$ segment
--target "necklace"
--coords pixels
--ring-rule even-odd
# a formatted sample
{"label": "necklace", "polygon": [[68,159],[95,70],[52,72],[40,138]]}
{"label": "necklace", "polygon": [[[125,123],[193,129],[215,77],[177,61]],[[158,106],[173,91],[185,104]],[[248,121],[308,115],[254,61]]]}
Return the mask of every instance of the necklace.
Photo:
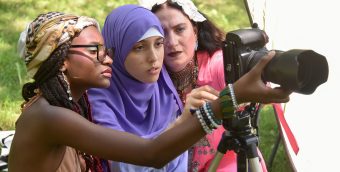
{"label": "necklace", "polygon": [[168,72],[170,77],[171,78],[176,89],[183,104],[185,104],[186,94],[188,94],[193,89],[197,87],[198,69],[198,65],[196,55],[196,53],[194,57],[185,67],[185,68],[178,72],[172,72],[170,71]]}

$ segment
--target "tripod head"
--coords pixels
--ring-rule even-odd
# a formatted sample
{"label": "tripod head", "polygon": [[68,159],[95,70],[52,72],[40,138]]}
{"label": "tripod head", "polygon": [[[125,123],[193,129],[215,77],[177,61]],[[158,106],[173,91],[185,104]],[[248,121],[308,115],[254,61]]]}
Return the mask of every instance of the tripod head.
{"label": "tripod head", "polygon": [[223,127],[231,133],[231,135],[240,136],[244,136],[253,134],[258,135],[257,130],[258,132],[257,120],[259,109],[259,105],[255,103],[250,103],[252,104],[247,105],[241,110],[236,112],[235,118],[232,118],[223,120]]}
{"label": "tripod head", "polygon": [[237,159],[238,167],[238,172],[248,171],[248,163],[250,163],[250,167],[255,171],[260,171],[258,160],[257,146],[258,144],[258,129],[257,124],[260,105],[255,103],[252,103],[244,107],[244,109],[237,111],[235,117],[233,118],[223,120],[223,126],[226,130],[223,134],[217,149],[219,150],[213,161],[211,167],[210,165],[209,171],[215,171],[222,156],[222,154],[225,154],[227,150],[234,150],[238,154]]}
{"label": "tripod head", "polygon": [[218,148],[220,152],[224,152],[224,153],[228,150],[233,150],[238,153],[239,152],[243,150],[247,145],[252,144],[258,145],[258,114],[260,105],[259,105],[255,103],[250,103],[252,104],[247,105],[241,110],[236,112],[235,118],[225,119],[222,124],[225,129],[227,130],[223,135],[221,141],[222,143],[224,139],[229,140],[227,144],[225,144],[221,143]]}

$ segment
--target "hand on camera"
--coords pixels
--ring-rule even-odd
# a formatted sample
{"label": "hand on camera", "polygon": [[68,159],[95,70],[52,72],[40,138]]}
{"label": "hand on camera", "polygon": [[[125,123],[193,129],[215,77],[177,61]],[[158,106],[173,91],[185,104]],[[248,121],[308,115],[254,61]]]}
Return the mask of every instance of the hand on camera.
{"label": "hand on camera", "polygon": [[289,90],[285,90],[281,88],[272,88],[266,85],[261,79],[261,75],[265,67],[270,60],[274,57],[275,53],[274,51],[270,51],[267,55],[262,58],[249,72],[245,74],[234,83],[234,90],[236,98],[238,103],[252,102],[263,103],[284,103],[289,101],[289,95],[293,92]]}

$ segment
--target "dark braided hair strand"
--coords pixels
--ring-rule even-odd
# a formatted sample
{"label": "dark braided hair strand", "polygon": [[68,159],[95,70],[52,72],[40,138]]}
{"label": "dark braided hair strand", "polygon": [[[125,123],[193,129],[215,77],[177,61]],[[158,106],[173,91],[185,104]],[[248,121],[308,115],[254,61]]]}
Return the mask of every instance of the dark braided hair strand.
{"label": "dark braided hair strand", "polygon": [[[35,82],[27,83],[23,86],[22,95],[26,102],[27,102],[38,93],[35,90],[39,89],[45,99],[52,105],[69,109],[78,113],[85,118],[92,122],[92,116],[89,102],[86,94],[83,95],[78,102],[70,101],[68,98],[69,96],[67,92],[68,84],[65,80],[60,69],[64,61],[67,57],[68,51],[71,44],[71,40],[57,47],[47,60],[44,61],[33,78]],[[86,163],[87,169],[95,172],[99,172],[103,171],[99,158],[94,156],[89,155],[82,153]]]}

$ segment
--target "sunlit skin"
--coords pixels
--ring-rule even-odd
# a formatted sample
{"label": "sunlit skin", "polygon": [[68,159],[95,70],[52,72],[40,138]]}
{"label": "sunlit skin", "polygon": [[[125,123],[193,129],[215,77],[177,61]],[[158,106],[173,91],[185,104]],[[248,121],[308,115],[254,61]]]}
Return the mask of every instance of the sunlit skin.
{"label": "sunlit skin", "polygon": [[[32,104],[28,104],[16,122],[15,134],[11,146],[9,160],[9,172],[19,172],[56,171],[64,157],[66,146],[71,147],[77,150],[106,159],[140,165],[161,168],[190,147],[205,135],[202,125],[196,117],[189,112],[189,107],[201,107],[205,99],[218,96],[218,92],[209,86],[204,86],[193,90],[187,98],[184,111],[171,127],[155,138],[149,139],[142,138],[135,135],[103,127],[88,121],[77,112],[63,107],[51,105],[44,96],[38,96],[34,98]],[[102,64],[98,62],[95,51],[82,47],[80,48],[71,48],[68,55],[60,69],[64,72],[70,84],[73,100],[77,102],[89,87],[107,87],[110,83],[112,60],[106,55]],[[241,103],[247,101],[264,103],[273,101],[286,103],[289,99],[289,94],[280,89],[272,89],[265,86],[261,79],[261,74],[264,67],[275,54],[268,54],[268,58],[262,58],[254,68],[234,83],[234,91],[237,96],[237,102]],[[126,68],[136,68],[140,66],[140,73],[132,74],[135,78],[142,78],[141,82],[155,82],[159,76],[158,66],[160,69],[164,57],[163,42],[162,38],[150,37],[151,43],[145,40],[136,44],[126,60]],[[72,41],[72,45],[103,44],[103,40],[98,30],[91,26],[86,28]],[[214,114],[218,119],[222,119],[219,99],[211,102]],[[101,57],[107,54],[102,49],[99,53]],[[61,95],[52,95],[56,98],[61,98]],[[146,79],[153,75],[150,80]],[[55,89],[52,85],[51,89]]]}
{"label": "sunlit skin", "polygon": [[197,28],[192,25],[188,17],[186,16],[180,11],[171,7],[165,6],[159,10],[155,13],[160,20],[165,34],[164,46],[165,50],[165,58],[164,60],[168,70],[175,72],[181,71],[186,65],[190,62],[194,55],[196,42],[197,38]]}
{"label": "sunlit skin", "polygon": [[[73,145],[77,147],[81,147],[80,142],[85,142],[85,140],[81,141],[89,135],[88,128],[81,128],[89,124],[89,122],[78,114],[70,110],[63,108],[50,105],[44,97],[40,97],[22,113],[16,124],[16,133],[11,148],[11,153],[9,167],[10,171],[54,171],[59,165],[65,151],[65,145]],[[101,51],[99,54],[106,57],[102,63],[98,62],[96,53],[90,49],[86,48],[70,48],[68,56],[59,70],[64,72],[70,84],[72,96],[74,101],[78,101],[81,96],[85,93],[88,88],[93,87],[108,87],[110,83],[112,59],[105,55],[105,51]],[[103,40],[101,35],[97,28],[93,26],[89,26],[83,30],[79,35],[72,40],[71,45],[103,44]]]}
{"label": "sunlit skin", "polygon": [[[110,83],[109,79],[112,75],[111,64],[112,64],[112,60],[106,53],[103,48],[99,52],[99,56],[105,56],[105,60],[101,63],[97,60],[97,52],[95,47],[80,47],[78,48],[70,48],[68,57],[64,62],[64,64],[61,70],[65,70],[65,73],[71,86],[71,93],[74,98],[80,97],[86,89],[94,87],[108,87]],[[103,39],[100,33],[96,27],[92,26],[86,28],[80,33],[78,37],[75,37],[72,42],[72,45],[103,45]]]}
{"label": "sunlit skin", "polygon": [[164,55],[163,38],[159,36],[153,36],[146,39],[142,40],[138,42],[133,46],[126,59],[124,64],[127,72],[137,80],[144,83],[152,83],[157,81],[163,64]]}
{"label": "sunlit skin", "polygon": [[[11,150],[9,158],[9,171],[16,172],[56,171],[59,166],[64,154],[66,145],[86,153],[107,159],[139,165],[160,168],[165,165],[187,149],[205,135],[201,125],[197,118],[187,110],[177,119],[173,126],[157,137],[152,139],[144,139],[132,134],[109,129],[90,122],[75,112],[65,108],[50,105],[44,97],[40,97],[21,114],[16,124],[16,132],[11,146]],[[237,95],[237,101],[240,103],[247,101],[256,102],[288,102],[290,93],[280,89],[272,89],[265,86],[261,80],[261,74],[264,67],[271,59],[274,55],[272,52],[266,57],[261,59],[259,63],[249,72],[234,83],[234,90]],[[212,99],[208,97],[219,95],[217,91],[208,86],[204,86],[193,90],[187,98],[186,109],[189,107],[199,107],[204,103],[204,99]],[[212,102],[212,109],[215,115],[218,119],[222,119],[219,99]],[[86,69],[82,69],[86,71],[88,76],[93,75]],[[82,57],[84,64],[89,59]],[[77,82],[76,78],[72,83]],[[106,61],[111,61],[107,57]],[[103,69],[98,67],[97,70]]]}

